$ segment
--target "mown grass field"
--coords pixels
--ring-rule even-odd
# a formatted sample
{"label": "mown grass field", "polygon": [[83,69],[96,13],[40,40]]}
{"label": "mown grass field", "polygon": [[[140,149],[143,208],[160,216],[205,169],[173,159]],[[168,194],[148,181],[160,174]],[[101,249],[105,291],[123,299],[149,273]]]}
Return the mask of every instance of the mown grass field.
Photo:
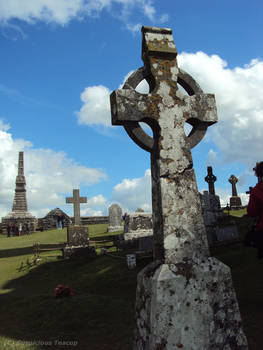
{"label": "mown grass field", "polygon": [[[132,338],[134,319],[134,305],[137,274],[151,259],[138,260],[136,269],[132,270],[127,269],[124,251],[112,253],[120,257],[100,256],[92,258],[82,258],[71,260],[62,260],[60,250],[41,253],[41,260],[37,265],[33,265],[33,243],[38,241],[43,245],[50,247],[56,247],[61,243],[66,241],[66,230],[55,230],[35,233],[28,236],[6,238],[0,234],[0,350],[24,350],[63,349],[108,350],[132,350]],[[249,341],[250,350],[260,350],[262,346],[261,335],[263,327],[263,308],[262,304],[263,288],[262,260],[257,260],[256,251],[252,248],[245,248],[239,243],[234,245],[219,247],[211,250],[211,254],[230,266],[243,320],[244,328]],[[224,222],[236,220],[242,238],[247,229],[248,219],[243,214],[236,211],[233,216],[225,217]],[[67,285],[75,290],[75,296],[60,299],[53,298],[54,288],[59,284]],[[107,225],[91,225],[89,228],[91,240],[100,240],[109,235],[106,231]]]}

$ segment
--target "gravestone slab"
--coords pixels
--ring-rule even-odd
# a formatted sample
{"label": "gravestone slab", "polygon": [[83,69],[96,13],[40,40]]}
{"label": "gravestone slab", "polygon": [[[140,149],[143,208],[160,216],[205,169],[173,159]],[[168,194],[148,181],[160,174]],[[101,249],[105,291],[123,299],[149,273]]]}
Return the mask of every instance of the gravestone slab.
{"label": "gravestone slab", "polygon": [[240,238],[236,224],[231,224],[233,225],[228,225],[220,227],[216,227],[216,238],[218,242],[225,242],[234,240],[238,240]]}
{"label": "gravestone slab", "polygon": [[[214,258],[210,257],[192,159],[190,149],[200,142],[204,136],[208,127],[217,121],[215,99],[213,95],[204,93],[192,77],[178,68],[176,58],[177,54],[171,30],[166,28],[142,27],[142,55],[144,67],[134,72],[127,80],[122,89],[114,91],[111,95],[112,125],[123,125],[129,136],[141,147],[151,153],[152,198],[153,220],[154,262],[143,269],[138,275],[136,297],[136,321],[133,345],[133,350],[173,350],[179,348],[190,350],[231,349],[242,350],[248,349],[246,337],[243,332],[239,310],[229,268]],[[141,94],[136,91],[136,87],[145,78],[151,88],[148,94]],[[145,122],[152,128],[153,138],[145,133],[138,122]],[[191,124],[193,128],[189,135],[185,135],[184,122]],[[189,96],[183,95],[176,84],[183,86]]]}
{"label": "gravestone slab", "polygon": [[127,241],[131,240],[138,239],[141,237],[149,236],[153,234],[152,223],[152,215],[151,213],[139,212],[128,214],[125,219],[124,230],[124,240]]}
{"label": "gravestone slab", "polygon": [[70,246],[79,246],[84,247],[89,246],[89,235],[88,228],[83,226],[68,226],[67,229],[67,245]]}
{"label": "gravestone slab", "polygon": [[110,232],[122,231],[123,230],[122,221],[122,210],[118,204],[112,204],[109,208],[109,225],[107,231]]}

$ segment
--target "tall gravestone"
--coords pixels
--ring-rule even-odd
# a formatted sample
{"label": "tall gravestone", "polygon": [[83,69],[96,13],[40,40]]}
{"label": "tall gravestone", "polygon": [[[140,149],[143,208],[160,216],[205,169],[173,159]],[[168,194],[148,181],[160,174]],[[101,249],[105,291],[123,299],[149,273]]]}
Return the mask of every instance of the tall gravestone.
{"label": "tall gravestone", "polygon": [[123,230],[122,221],[122,210],[118,204],[112,204],[109,208],[109,225],[107,231],[110,232],[120,231]]}
{"label": "tall gravestone", "polygon": [[[208,126],[217,121],[214,95],[204,93],[191,76],[178,68],[176,59],[177,53],[170,29],[143,27],[142,57],[145,65],[129,77],[121,90],[115,90],[110,96],[112,120],[112,125],[123,125],[131,138],[141,147],[151,153],[152,195],[154,247],[154,262],[145,267],[138,275],[136,298],[136,320],[133,349],[164,350],[181,348],[189,350],[227,349],[247,349],[247,342],[241,326],[241,319],[229,268],[213,257],[209,257],[209,252],[191,154],[191,150],[204,136]],[[134,89],[144,78],[148,81],[151,91],[147,94],[140,94]],[[139,122],[146,122],[153,129],[153,139],[141,129]],[[186,137],[184,130],[185,120],[193,126],[191,133]],[[183,87],[190,96],[183,95],[178,89],[177,82]]]}
{"label": "tall gravestone", "polygon": [[232,187],[232,197],[230,199],[230,209],[238,209],[242,208],[242,205],[241,198],[238,196],[237,191],[236,185],[238,181],[238,179],[235,175],[231,175],[229,179],[228,180]]}
{"label": "tall gravestone", "polygon": [[17,225],[21,223],[22,225],[27,224],[29,225],[30,231],[35,231],[37,224],[37,218],[32,215],[28,210],[27,200],[26,195],[26,181],[24,173],[24,152],[19,152],[18,159],[18,173],[16,177],[16,182],[15,193],[13,202],[12,211],[6,216],[2,218],[2,224],[4,232],[8,224],[15,224]]}
{"label": "tall gravestone", "polygon": [[200,194],[201,198],[201,203],[204,221],[206,229],[209,246],[210,246],[215,242],[216,238],[216,225],[218,218],[222,217],[223,213],[221,209],[220,200],[219,196],[215,195],[215,187],[214,183],[215,183],[217,179],[215,175],[213,174],[213,170],[211,166],[207,166],[207,175],[204,180],[208,183],[208,191],[203,191],[203,194]]}

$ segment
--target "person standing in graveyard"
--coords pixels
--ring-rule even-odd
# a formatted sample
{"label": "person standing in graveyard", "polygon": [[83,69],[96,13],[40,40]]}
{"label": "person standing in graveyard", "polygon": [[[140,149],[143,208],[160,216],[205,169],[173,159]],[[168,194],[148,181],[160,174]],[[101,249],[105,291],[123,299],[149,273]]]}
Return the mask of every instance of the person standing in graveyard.
{"label": "person standing in graveyard", "polygon": [[13,229],[13,234],[14,236],[18,236],[18,227],[14,222]]}
{"label": "person standing in graveyard", "polygon": [[8,223],[7,228],[7,237],[10,237],[11,233],[11,227],[10,223]]}
{"label": "person standing in graveyard", "polygon": [[258,258],[261,259],[263,258],[263,160],[262,162],[256,163],[256,167],[252,169],[255,171],[255,176],[257,176],[258,182],[255,187],[252,188],[250,192],[250,196],[247,208],[247,212],[248,216],[258,218],[256,223],[255,228],[253,235],[254,246],[258,249]]}
{"label": "person standing in graveyard", "polygon": [[21,236],[22,234],[22,225],[23,224],[19,223],[18,228],[18,235]]}

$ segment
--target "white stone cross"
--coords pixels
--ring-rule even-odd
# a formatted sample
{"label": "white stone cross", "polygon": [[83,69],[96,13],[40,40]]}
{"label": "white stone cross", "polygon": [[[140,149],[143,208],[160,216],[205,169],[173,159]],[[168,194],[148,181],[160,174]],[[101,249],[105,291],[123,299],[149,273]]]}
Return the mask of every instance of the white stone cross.
{"label": "white stone cross", "polygon": [[74,205],[74,219],[75,225],[80,225],[80,203],[87,203],[87,197],[80,197],[79,194],[79,189],[73,189],[73,197],[66,197],[66,203],[73,203]]}

